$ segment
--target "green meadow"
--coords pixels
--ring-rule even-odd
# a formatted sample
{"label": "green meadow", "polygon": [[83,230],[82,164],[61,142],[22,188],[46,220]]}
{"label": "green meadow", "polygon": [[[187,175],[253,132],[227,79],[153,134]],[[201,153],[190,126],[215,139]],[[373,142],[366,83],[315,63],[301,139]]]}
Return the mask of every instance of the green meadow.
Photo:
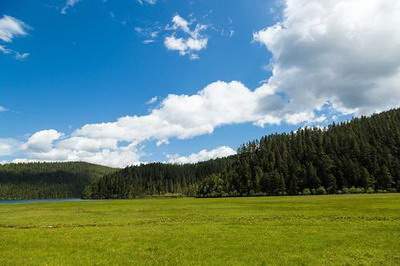
{"label": "green meadow", "polygon": [[365,194],[363,195],[337,195],[315,196],[200,199],[191,198],[122,200],[7,204],[0,204],[0,265],[400,265],[400,194]]}

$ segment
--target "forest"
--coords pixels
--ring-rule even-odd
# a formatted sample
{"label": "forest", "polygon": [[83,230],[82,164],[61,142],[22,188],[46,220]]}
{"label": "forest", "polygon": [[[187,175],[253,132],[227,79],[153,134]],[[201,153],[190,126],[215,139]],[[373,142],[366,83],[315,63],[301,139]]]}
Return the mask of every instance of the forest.
{"label": "forest", "polygon": [[35,199],[58,198],[75,198],[82,197],[84,191],[88,184],[97,180],[107,173],[110,173],[116,170],[111,168],[87,163],[79,162],[47,163],[41,163],[17,163],[0,165],[0,199]]}
{"label": "forest", "polygon": [[129,167],[109,174],[91,183],[86,190],[85,196],[94,199],[113,198],[132,198],[151,195],[175,194],[202,197],[252,196],[261,195],[297,195],[320,194],[351,193],[400,192],[400,108],[367,117],[364,116],[323,128],[302,128],[294,132],[269,135],[242,145],[235,156],[193,164],[177,165],[156,163]]}
{"label": "forest", "polygon": [[123,169],[116,169],[80,162],[52,163],[25,163],[0,165],[0,199],[61,198],[79,197],[97,199],[130,198],[161,195],[173,195],[203,197],[254,196],[261,195],[297,195],[351,193],[400,192],[400,108],[367,117],[361,117],[337,124],[333,124],[325,128],[302,128],[294,132],[269,135],[242,145],[238,150],[237,155],[193,164],[175,164],[153,163],[127,167]]}

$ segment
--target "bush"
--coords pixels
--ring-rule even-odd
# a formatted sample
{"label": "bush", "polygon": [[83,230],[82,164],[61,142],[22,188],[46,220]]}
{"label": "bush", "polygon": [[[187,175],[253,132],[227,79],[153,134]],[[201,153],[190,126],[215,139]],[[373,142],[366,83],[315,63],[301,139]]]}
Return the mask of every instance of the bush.
{"label": "bush", "polygon": [[329,194],[333,194],[337,193],[336,188],[332,186],[333,187],[328,187],[327,191]]}
{"label": "bush", "polygon": [[324,187],[321,186],[319,187],[315,190],[315,193],[318,195],[323,195],[327,194],[327,193]]}
{"label": "bush", "polygon": [[376,191],[372,188],[370,187],[366,189],[366,193],[371,194],[375,192]]}
{"label": "bush", "polygon": [[220,197],[226,194],[224,190],[224,182],[221,178],[220,175],[211,175],[203,180],[201,184],[198,186],[197,197]]}
{"label": "bush", "polygon": [[305,188],[302,193],[304,195],[311,195],[311,192],[309,188]]}
{"label": "bush", "polygon": [[364,189],[360,188],[352,187],[349,189],[349,193],[353,194],[357,194],[364,193]]}

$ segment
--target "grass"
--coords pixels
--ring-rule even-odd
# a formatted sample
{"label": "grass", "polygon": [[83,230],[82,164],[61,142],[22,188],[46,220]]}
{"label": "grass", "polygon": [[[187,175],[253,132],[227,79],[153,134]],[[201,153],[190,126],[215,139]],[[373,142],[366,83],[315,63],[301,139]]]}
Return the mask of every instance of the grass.
{"label": "grass", "polygon": [[200,199],[188,198],[65,202],[0,205],[0,265],[269,265],[400,265],[400,194],[373,194],[371,195],[345,195],[323,196]]}

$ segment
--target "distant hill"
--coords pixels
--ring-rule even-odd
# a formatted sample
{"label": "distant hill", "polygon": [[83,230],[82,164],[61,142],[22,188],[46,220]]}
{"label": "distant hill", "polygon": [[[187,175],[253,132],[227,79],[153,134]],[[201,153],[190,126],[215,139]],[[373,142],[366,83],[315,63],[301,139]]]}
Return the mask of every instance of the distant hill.
{"label": "distant hill", "polygon": [[150,195],[159,195],[174,194],[203,197],[266,195],[286,195],[309,194],[374,192],[383,191],[400,192],[400,108],[365,117],[355,118],[350,121],[331,125],[325,129],[317,128],[303,128],[295,132],[269,135],[242,145],[235,156],[185,165],[156,163],[117,169],[81,162],[53,163],[32,163],[0,165],[0,199],[63,198],[75,197],[100,198],[132,198]]}
{"label": "distant hill", "polygon": [[104,175],[109,174],[117,170],[112,168],[98,165],[81,162],[58,162],[56,163],[26,163],[8,164],[0,165],[0,199],[29,199],[52,198],[69,198],[82,197],[85,188],[90,182],[94,182],[99,179]]}
{"label": "distant hill", "polygon": [[355,118],[350,121],[331,125],[327,129],[315,128],[305,128],[291,133],[269,135],[241,146],[236,156],[194,164],[174,165],[159,163],[130,167],[108,174],[92,183],[86,191],[89,198],[130,198],[146,195],[161,195],[169,193],[207,197],[262,195],[284,195],[390,191],[400,191],[400,110],[396,109],[365,117]]}
{"label": "distant hill", "polygon": [[155,163],[129,167],[104,176],[91,184],[86,191],[86,196],[90,198],[100,199],[105,198],[131,198],[140,197],[146,195],[158,195],[175,194],[191,196],[195,196],[197,191],[198,184],[207,177],[211,175],[221,173],[232,167],[234,157],[228,157],[219,159],[211,160],[194,164],[186,164],[182,165],[174,164]]}

